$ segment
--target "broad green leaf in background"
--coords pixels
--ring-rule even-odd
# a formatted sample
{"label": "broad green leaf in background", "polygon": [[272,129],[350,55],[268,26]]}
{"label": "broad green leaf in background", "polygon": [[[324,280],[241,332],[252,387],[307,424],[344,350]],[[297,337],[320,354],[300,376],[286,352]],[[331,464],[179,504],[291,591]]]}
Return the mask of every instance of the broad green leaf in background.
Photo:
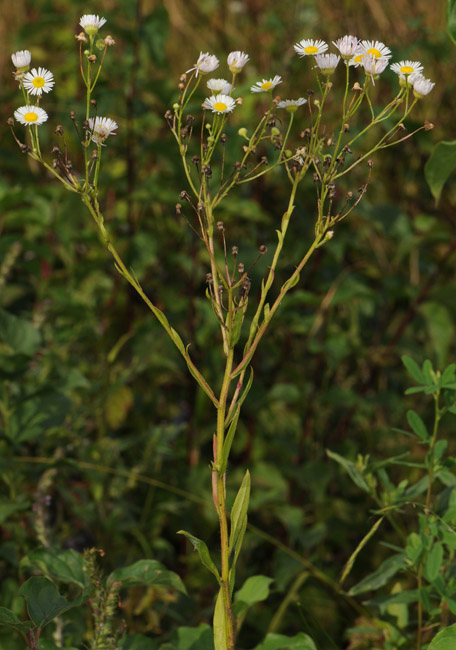
{"label": "broad green leaf in background", "polygon": [[166,569],[166,567],[158,561],[144,559],[146,560],[140,560],[133,564],[127,567],[117,569],[110,574],[107,580],[108,585],[114,582],[121,582],[123,587],[132,586],[139,586],[160,585],[174,588],[179,591],[185,594],[186,590],[181,578],[175,573]]}
{"label": "broad green leaf in background", "polygon": [[75,584],[83,588],[89,587],[90,581],[83,569],[83,556],[72,549],[57,551],[52,551],[47,548],[40,548],[33,551],[21,560],[21,568],[26,567],[32,567],[49,576],[65,583]]}
{"label": "broad green leaf in background", "polygon": [[75,601],[69,602],[58,593],[56,586],[46,578],[40,577],[33,577],[24,582],[18,593],[25,598],[27,605],[27,610],[32,621],[36,627],[43,627],[57,616],[72,608],[81,604],[82,599],[76,599]]}
{"label": "broad green leaf in background", "polygon": [[4,607],[0,607],[0,626],[8,627],[22,633],[27,633],[30,628],[32,627],[32,623],[30,621],[26,621],[22,622],[12,611]]}
{"label": "broad green leaf in background", "polygon": [[423,421],[419,415],[413,410],[409,410],[407,413],[407,419],[410,426],[414,432],[422,441],[426,441],[430,438],[426,427]]}
{"label": "broad green leaf in background", "polygon": [[266,600],[269,595],[269,589],[270,585],[273,581],[273,579],[262,575],[258,575],[248,578],[240,589],[235,594],[233,609],[233,613],[237,616],[256,603]]}
{"label": "broad green leaf in background", "polygon": [[304,633],[300,633],[292,638],[281,634],[268,634],[264,641],[254,648],[254,650],[318,650],[310,637]]}
{"label": "broad green leaf in background", "polygon": [[[432,153],[425,166],[425,177],[436,203],[439,201],[443,187],[449,177],[456,167],[456,141],[442,141],[436,145]],[[453,34],[456,34],[456,18],[454,18],[454,29]]]}
{"label": "broad green leaf in background", "polygon": [[439,365],[444,365],[446,361],[448,350],[454,336],[454,319],[445,306],[436,302],[429,301],[422,304],[419,309],[420,313],[424,316],[427,329],[431,343],[435,351]]}
{"label": "broad green leaf in background", "polygon": [[427,579],[431,582],[435,580],[439,574],[443,561],[443,557],[444,553],[442,544],[440,542],[436,542],[433,546],[427,558],[426,565],[426,575]]}
{"label": "broad green leaf in background", "polygon": [[23,400],[15,404],[15,408],[9,422],[8,433],[9,437],[15,442],[22,442],[34,439],[45,434],[48,429],[62,425],[70,408],[70,402],[68,398],[60,392],[54,390],[50,390],[43,393]]}
{"label": "broad green leaf in background", "polygon": [[39,332],[31,323],[3,310],[0,310],[0,340],[7,344],[14,353],[32,356],[41,344],[41,336]]}
{"label": "broad green leaf in background", "polygon": [[454,650],[456,647],[456,623],[438,633],[431,642],[427,650]]}
{"label": "broad green leaf in background", "polygon": [[156,640],[145,636],[141,634],[134,634],[130,635],[127,635],[122,638],[119,643],[119,647],[123,650],[158,650],[159,646],[159,642]]}
{"label": "broad green leaf in background", "polygon": [[[174,631],[171,638],[172,646],[178,650],[214,650],[213,633],[211,628],[208,624],[202,623],[197,627],[193,627],[181,626]],[[166,646],[160,646],[160,650],[165,650]],[[136,650],[136,648],[132,648],[131,650]],[[148,650],[148,648],[144,648],[144,650]]]}

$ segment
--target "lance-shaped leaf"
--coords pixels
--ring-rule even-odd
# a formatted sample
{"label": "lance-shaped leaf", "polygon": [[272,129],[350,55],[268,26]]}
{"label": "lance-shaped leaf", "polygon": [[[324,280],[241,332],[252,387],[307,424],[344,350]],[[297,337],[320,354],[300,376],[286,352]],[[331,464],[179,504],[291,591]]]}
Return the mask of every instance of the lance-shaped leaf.
{"label": "lance-shaped leaf", "polygon": [[227,434],[224,441],[221,458],[219,464],[219,472],[222,476],[225,473],[232,444],[237,427],[240,411],[240,406],[239,403],[235,410],[234,416],[229,427]]}
{"label": "lance-shaped leaf", "polygon": [[447,11],[447,32],[451,40],[456,44],[456,0],[448,0]]}
{"label": "lance-shaped leaf", "polygon": [[238,544],[240,535],[246,524],[247,518],[247,513],[250,495],[250,472],[247,470],[235,499],[231,512],[231,523],[229,547],[230,553],[237,544]]}
{"label": "lance-shaped leaf", "polygon": [[220,587],[215,607],[213,621],[214,645],[216,650],[228,650],[227,627],[227,623],[226,610],[224,604],[224,600],[223,587]]}
{"label": "lance-shaped leaf", "polygon": [[194,536],[188,532],[181,529],[178,533],[184,535],[192,544],[197,551],[199,555],[200,559],[202,563],[217,579],[220,583],[220,578],[219,573],[214,563],[211,558],[208,548],[205,542]]}
{"label": "lance-shaped leaf", "polygon": [[355,596],[365,592],[378,589],[386,584],[398,571],[407,567],[407,561],[404,554],[400,553],[393,556],[384,561],[376,571],[367,576],[356,585],[349,590],[348,594],[351,596]]}
{"label": "lance-shaped leaf", "polygon": [[376,521],[369,531],[364,537],[358,545],[355,550],[350,557],[345,566],[341,575],[340,584],[342,585],[346,578],[349,574],[353,566],[357,556],[377,530],[383,520],[383,516],[380,519]]}
{"label": "lance-shaped leaf", "polygon": [[456,167],[456,141],[442,141],[436,145],[432,153],[425,166],[425,177],[436,203],[439,201],[443,187],[449,177]]}
{"label": "lance-shaped leaf", "polygon": [[107,580],[108,586],[114,582],[121,582],[123,587],[132,586],[142,586],[159,585],[171,587],[185,594],[186,590],[181,578],[174,572],[167,570],[165,566],[156,560],[145,559],[123,568],[117,569],[110,574]]}
{"label": "lance-shaped leaf", "polygon": [[336,453],[329,450],[326,450],[327,455],[332,459],[339,463],[347,472],[354,483],[364,491],[370,494],[371,491],[368,485],[362,475],[356,467],[354,463]]}

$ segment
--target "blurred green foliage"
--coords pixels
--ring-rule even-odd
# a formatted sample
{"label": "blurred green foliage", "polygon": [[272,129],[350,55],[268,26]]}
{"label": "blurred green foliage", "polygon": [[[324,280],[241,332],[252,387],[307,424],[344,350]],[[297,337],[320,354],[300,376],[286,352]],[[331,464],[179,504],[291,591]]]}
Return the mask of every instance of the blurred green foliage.
{"label": "blurred green foliage", "polygon": [[[402,354],[444,365],[455,357],[455,180],[447,181],[437,210],[422,171],[434,143],[452,136],[454,116],[451,77],[455,49],[446,34],[445,2],[390,0],[380,3],[294,1],[252,0],[192,1],[100,0],[96,6],[65,0],[23,0],[2,6],[2,115],[4,123],[21,101],[11,75],[9,52],[29,48],[37,64],[51,68],[58,82],[47,106],[54,122],[63,124],[75,166],[81,163],[68,111],[83,112],[83,94],[78,79],[77,45],[72,35],[81,14],[92,11],[105,16],[117,44],[109,53],[97,94],[99,114],[112,116],[121,126],[102,167],[105,216],[124,256],[172,324],[192,342],[192,355],[205,375],[216,379],[220,368],[217,324],[209,318],[204,292],[207,263],[191,230],[173,208],[186,184],[163,115],[176,96],[179,74],[191,67],[201,49],[224,57],[229,50],[247,50],[252,60],[242,91],[258,76],[282,74],[293,97],[303,93],[312,81],[292,52],[292,44],[305,36],[333,40],[347,32],[388,43],[396,59],[419,59],[436,86],[406,126],[410,132],[426,119],[435,123],[435,131],[424,132],[374,159],[374,179],[362,202],[331,243],[317,254],[296,288],[283,305],[254,362],[255,380],[243,411],[240,435],[234,442],[230,486],[239,486],[246,466],[252,471],[251,523],[238,569],[239,585],[255,574],[272,577],[268,601],[255,603],[243,623],[239,647],[255,647],[267,633],[310,634],[319,648],[339,647],[360,612],[331,587],[348,557],[370,527],[365,520],[371,502],[326,455],[325,448],[355,460],[358,454],[384,457],[410,450],[419,457],[421,450],[390,429],[403,427],[408,403],[401,397],[406,381],[399,359]],[[208,465],[214,421],[211,405],[187,374],[181,358],[143,305],[114,270],[82,205],[23,156],[5,128],[0,143],[0,397],[1,403],[0,604],[23,616],[24,601],[16,592],[32,570],[20,561],[41,546],[79,550],[92,546],[104,549],[103,570],[107,573],[143,558],[153,558],[183,577],[190,598],[152,587],[121,590],[121,616],[136,639],[124,642],[123,648],[144,648],[139,635],[161,635],[180,649],[176,629],[183,624],[199,630],[194,639],[202,649],[215,593],[196,556],[176,531],[184,527],[217,545],[217,521],[212,511]],[[271,244],[287,191],[280,172],[228,199],[223,217],[230,243],[238,245],[246,266],[255,258],[258,244]],[[295,218],[282,262],[284,280],[310,232],[314,202],[310,183],[308,194],[298,196]],[[385,559],[384,548],[372,545],[372,553],[361,553],[348,581],[355,585]],[[65,632],[73,645],[83,644],[86,625],[79,609],[68,611]],[[0,647],[20,650],[22,642],[9,631],[0,631]],[[251,275],[253,293],[268,262],[266,255]],[[271,622],[288,592],[293,594],[276,627]],[[389,92],[395,76],[386,72],[377,93]],[[41,147],[49,151],[58,139],[48,130]],[[235,153],[238,144],[233,127],[227,146]],[[395,544],[395,531],[385,528],[385,541]],[[258,109],[247,99],[243,108],[253,113]],[[279,647],[270,639],[261,648]],[[425,405],[420,417],[430,416]]]}

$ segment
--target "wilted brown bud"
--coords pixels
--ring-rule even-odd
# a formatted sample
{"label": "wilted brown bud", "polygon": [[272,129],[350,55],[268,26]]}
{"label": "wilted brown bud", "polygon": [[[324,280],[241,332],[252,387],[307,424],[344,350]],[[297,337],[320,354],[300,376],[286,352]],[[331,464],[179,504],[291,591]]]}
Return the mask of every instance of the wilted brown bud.
{"label": "wilted brown bud", "polygon": [[227,139],[227,135],[224,133],[222,134],[221,135],[220,139],[222,143],[226,143]]}
{"label": "wilted brown bud", "polygon": [[207,178],[211,178],[212,176],[212,170],[210,166],[208,165],[203,165],[202,168],[202,172]]}
{"label": "wilted brown bud", "polygon": [[51,151],[52,154],[60,156],[61,155],[61,151],[58,146],[54,146]]}
{"label": "wilted brown bud", "polygon": [[348,123],[345,123],[343,129],[345,133],[350,131],[350,127]]}
{"label": "wilted brown bud", "polygon": [[76,118],[75,111],[73,110],[71,111],[70,112],[70,118],[73,122]]}
{"label": "wilted brown bud", "polygon": [[434,124],[426,120],[424,123],[424,128],[426,131],[431,130],[434,128]]}
{"label": "wilted brown bud", "polygon": [[260,160],[261,164],[266,165],[268,164],[268,158],[266,156],[262,156]]}
{"label": "wilted brown bud", "polygon": [[90,104],[94,107],[98,106],[97,105],[97,103],[95,99],[91,99],[90,102]]}
{"label": "wilted brown bud", "polygon": [[185,88],[185,84],[181,83],[178,83],[178,88],[179,90],[183,90]]}
{"label": "wilted brown bud", "polygon": [[55,128],[55,133],[59,135],[63,136],[64,132],[63,130],[63,126],[61,125],[57,125],[56,130]]}
{"label": "wilted brown bud", "polygon": [[190,196],[187,191],[183,190],[180,193],[180,198],[184,200],[190,201]]}
{"label": "wilted brown bud", "polygon": [[89,54],[87,57],[87,58],[90,63],[94,63],[97,59],[97,58],[95,54]]}
{"label": "wilted brown bud", "polygon": [[182,207],[180,203],[177,203],[175,207],[176,210],[176,214],[179,215],[181,214],[181,209]]}
{"label": "wilted brown bud", "polygon": [[267,247],[265,245],[261,245],[259,248],[260,255],[261,253],[262,255],[266,253],[267,251]]}
{"label": "wilted brown bud", "polygon": [[21,152],[24,154],[26,154],[30,152],[31,150],[29,146],[21,143],[20,146]]}
{"label": "wilted brown bud", "polygon": [[200,157],[195,155],[195,156],[192,157],[192,163],[196,165],[199,165],[201,161]]}
{"label": "wilted brown bud", "polygon": [[238,246],[232,246],[232,255],[235,256],[238,254]]}
{"label": "wilted brown bud", "polygon": [[212,273],[207,273],[206,276],[206,283],[211,284],[212,282]]}
{"label": "wilted brown bud", "polygon": [[224,225],[223,221],[218,221],[216,225],[217,225],[218,230],[223,231],[224,229]]}
{"label": "wilted brown bud", "polygon": [[352,88],[352,90],[357,91],[363,90],[362,89],[359,83],[357,82],[355,82]]}
{"label": "wilted brown bud", "polygon": [[237,266],[237,269],[240,274],[244,273],[245,267],[243,263],[239,263]]}
{"label": "wilted brown bud", "polygon": [[92,152],[91,157],[94,161],[95,160],[98,158],[98,153],[96,149],[93,149]]}
{"label": "wilted brown bud", "polygon": [[181,82],[185,82],[187,78],[187,77],[186,73],[184,73],[179,77],[179,81]]}
{"label": "wilted brown bud", "polygon": [[79,32],[81,33],[75,35],[75,39],[82,42],[87,42],[87,39],[85,35],[84,31]]}
{"label": "wilted brown bud", "polygon": [[353,198],[353,192],[351,191],[350,190],[347,194],[347,199],[350,200]]}
{"label": "wilted brown bud", "polygon": [[58,166],[58,161],[55,157],[55,159],[53,159],[52,164],[54,169],[56,169]]}
{"label": "wilted brown bud", "polygon": [[236,170],[240,170],[241,168],[241,162],[237,161],[234,164],[234,169]]}
{"label": "wilted brown bud", "polygon": [[200,212],[202,211],[204,207],[202,202],[200,200],[197,204],[197,211]]}
{"label": "wilted brown bud", "polygon": [[372,169],[374,165],[373,161],[372,160],[368,160],[368,162],[367,163],[369,168]]}
{"label": "wilted brown bud", "polygon": [[14,125],[14,120],[11,116],[9,119],[8,117],[7,124],[11,127],[15,126]]}
{"label": "wilted brown bud", "polygon": [[306,92],[307,96],[308,94],[309,96],[314,94],[314,90],[312,89],[307,89]]}
{"label": "wilted brown bud", "polygon": [[111,35],[107,35],[104,39],[104,44],[109,47],[109,46],[113,46],[115,43],[115,41]]}

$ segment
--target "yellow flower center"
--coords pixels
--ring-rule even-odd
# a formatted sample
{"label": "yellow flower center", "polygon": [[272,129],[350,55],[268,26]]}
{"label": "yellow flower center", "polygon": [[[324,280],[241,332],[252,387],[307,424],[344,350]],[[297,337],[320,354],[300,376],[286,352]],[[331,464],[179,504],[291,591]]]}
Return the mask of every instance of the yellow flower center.
{"label": "yellow flower center", "polygon": [[261,84],[261,88],[265,90],[269,90],[270,88],[274,86],[274,85],[271,81],[267,81]]}
{"label": "yellow flower center", "polygon": [[364,57],[364,55],[362,54],[360,54],[353,58],[356,63],[361,63]]}
{"label": "yellow flower center", "polygon": [[226,110],[227,109],[227,105],[223,102],[215,102],[214,107],[215,110],[219,112],[222,112]]}
{"label": "yellow flower center", "polygon": [[312,45],[304,48],[306,53],[309,54],[314,54],[318,52],[318,47]]}
{"label": "yellow flower center", "polygon": [[414,70],[413,67],[409,66],[402,66],[401,69],[401,73],[405,74],[406,75],[413,73]]}
{"label": "yellow flower center", "polygon": [[45,84],[45,79],[42,77],[38,76],[34,78],[32,83],[35,88],[42,88]]}
{"label": "yellow flower center", "polygon": [[29,112],[24,115],[24,119],[28,122],[33,122],[37,121],[38,117],[39,116],[35,113],[33,112]]}
{"label": "yellow flower center", "polygon": [[367,53],[372,55],[372,56],[376,58],[380,58],[382,56],[380,51],[378,49],[374,48],[369,48],[371,49],[367,50]]}

